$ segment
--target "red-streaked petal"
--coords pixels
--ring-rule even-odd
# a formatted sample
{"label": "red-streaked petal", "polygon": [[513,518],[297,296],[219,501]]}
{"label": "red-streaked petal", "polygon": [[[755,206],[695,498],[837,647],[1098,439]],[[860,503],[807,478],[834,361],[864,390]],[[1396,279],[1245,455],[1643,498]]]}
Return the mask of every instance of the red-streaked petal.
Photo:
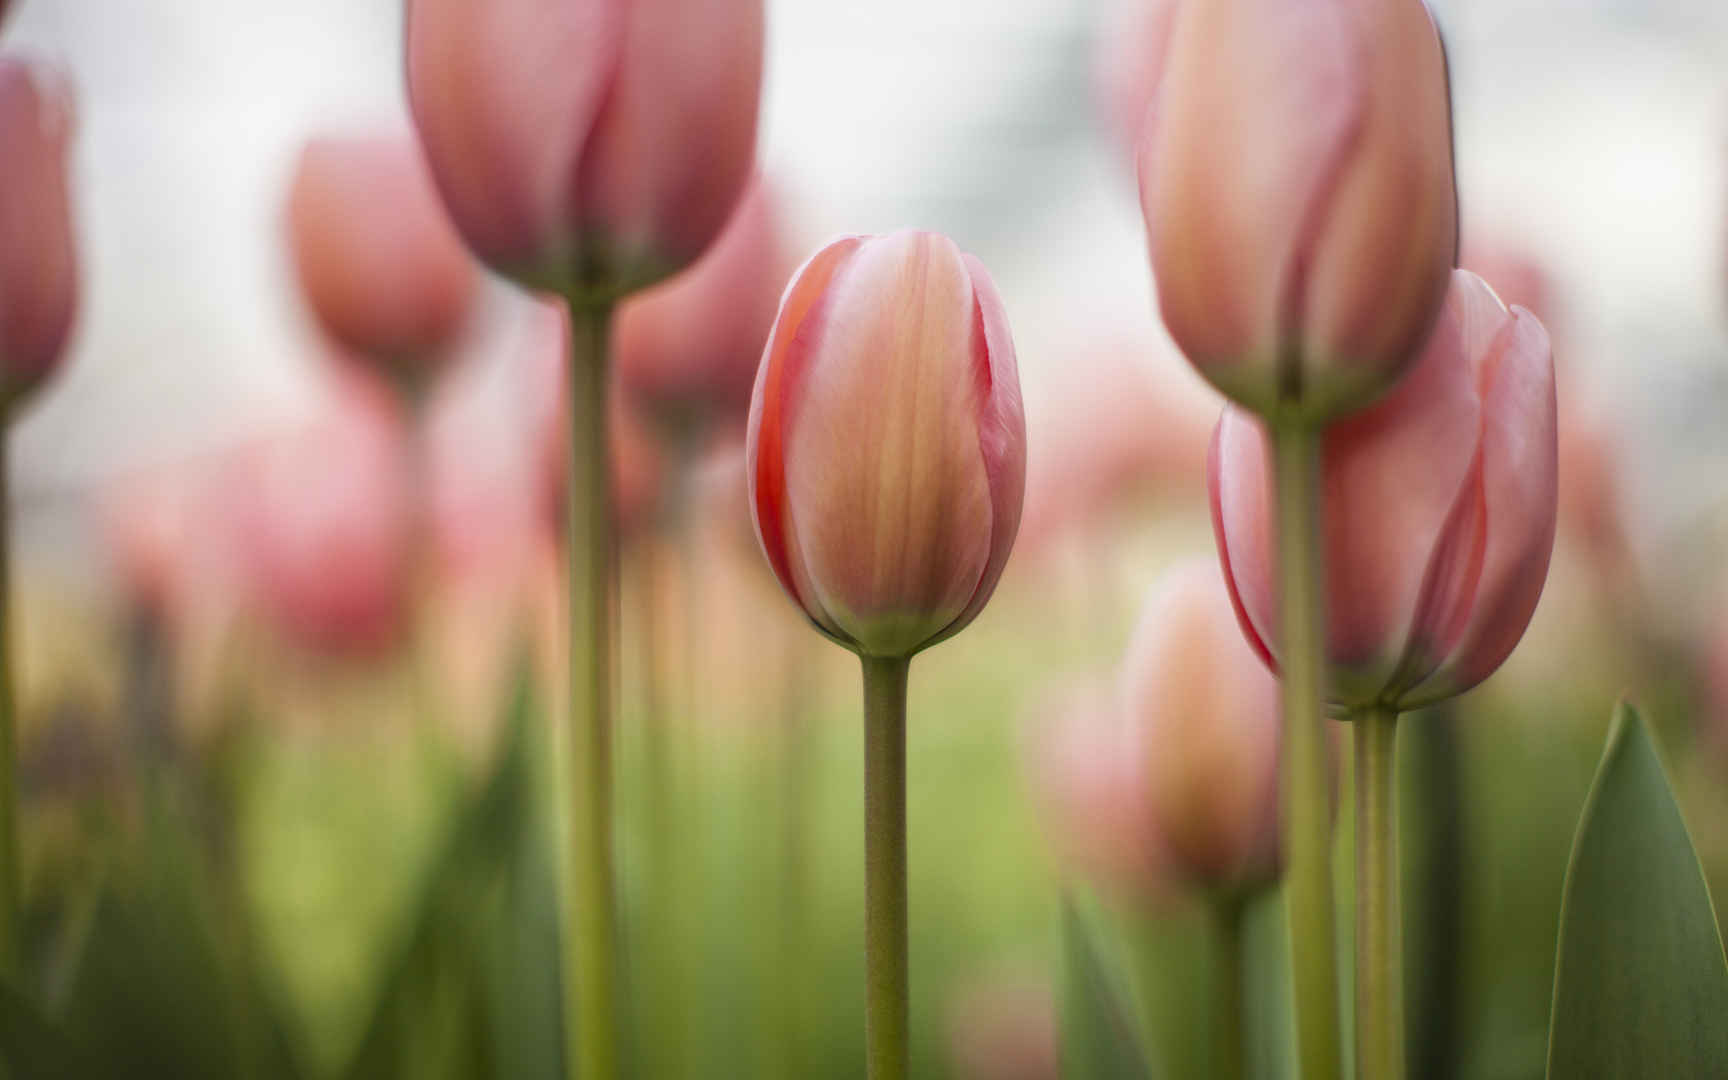
{"label": "red-streaked petal", "polygon": [[1230,603],[1243,636],[1268,669],[1276,674],[1279,670],[1278,663],[1257,630],[1245,606],[1237,584],[1235,569],[1232,564],[1231,547],[1221,500],[1220,462],[1222,437],[1228,413],[1233,410],[1228,409],[1220,417],[1209,446],[1206,464],[1210,514],[1220,568]]}
{"label": "red-streaked petal", "polygon": [[758,539],[778,579],[796,603],[828,632],[835,633],[833,626],[825,624],[814,607],[815,599],[789,526],[785,486],[785,439],[793,398],[802,382],[812,349],[804,326],[827,300],[830,283],[843,265],[863,246],[864,238],[850,235],[834,241],[816,253],[794,275],[787,288],[757,376],[747,431],[747,456],[750,498]]}

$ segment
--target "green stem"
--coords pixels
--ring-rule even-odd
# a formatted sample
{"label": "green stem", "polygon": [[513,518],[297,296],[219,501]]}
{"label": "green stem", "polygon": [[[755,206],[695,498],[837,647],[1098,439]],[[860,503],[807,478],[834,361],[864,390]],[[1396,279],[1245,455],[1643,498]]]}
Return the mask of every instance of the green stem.
{"label": "green stem", "polygon": [[1297,424],[1272,424],[1273,468],[1277,491],[1281,685],[1284,726],[1284,847],[1287,865],[1285,880],[1301,1080],[1339,1080],[1341,1067],[1331,861],[1331,794],[1323,702],[1324,568],[1320,547],[1319,431]]}
{"label": "green stem", "polygon": [[1356,895],[1356,1034],[1359,1080],[1403,1080],[1404,1050],[1402,1003],[1402,945],[1399,922],[1395,743],[1398,714],[1389,708],[1372,708],[1359,711],[1354,719]]}
{"label": "green stem", "polygon": [[21,962],[19,941],[20,871],[16,769],[16,728],[11,650],[11,585],[9,528],[10,524],[7,446],[7,432],[0,428],[0,974],[16,976]]}
{"label": "green stem", "polygon": [[588,307],[571,302],[571,415],[568,515],[570,718],[562,757],[565,763],[568,853],[562,911],[565,960],[566,1058],[570,1075],[584,1080],[611,1080],[619,1075],[618,1030],[615,999],[617,920],[612,823],[612,733],[611,729],[612,633],[611,604],[615,540],[610,485],[607,404],[609,307]]}
{"label": "green stem", "polygon": [[866,1007],[867,1071],[868,1080],[904,1080],[909,1074],[909,1011],[905,729],[909,658],[862,657],[865,721],[866,971],[867,993]]}
{"label": "green stem", "polygon": [[1211,900],[1208,905],[1214,926],[1215,949],[1212,967],[1212,1006],[1211,1025],[1213,1040],[1212,1065],[1209,1075],[1213,1080],[1241,1080],[1244,1075],[1244,944],[1243,940],[1245,903],[1237,896],[1227,896]]}

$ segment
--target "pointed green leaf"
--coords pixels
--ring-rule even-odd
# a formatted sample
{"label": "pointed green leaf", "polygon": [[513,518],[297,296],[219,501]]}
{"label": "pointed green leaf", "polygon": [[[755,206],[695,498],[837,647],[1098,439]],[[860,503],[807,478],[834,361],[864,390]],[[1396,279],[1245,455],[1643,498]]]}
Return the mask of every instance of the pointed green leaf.
{"label": "pointed green leaf", "polygon": [[1065,898],[1062,907],[1065,980],[1062,1010],[1062,1075],[1073,1080],[1144,1080],[1149,1074],[1144,1055],[1136,1042],[1123,995],[1097,950],[1095,938],[1072,898]]}
{"label": "pointed green leaf", "polygon": [[1604,755],[1581,816],[1565,884],[1549,1043],[1548,1077],[1563,1080],[1728,1076],[1728,965],[1701,867],[1648,730],[1634,709],[1623,703],[1615,716]]}

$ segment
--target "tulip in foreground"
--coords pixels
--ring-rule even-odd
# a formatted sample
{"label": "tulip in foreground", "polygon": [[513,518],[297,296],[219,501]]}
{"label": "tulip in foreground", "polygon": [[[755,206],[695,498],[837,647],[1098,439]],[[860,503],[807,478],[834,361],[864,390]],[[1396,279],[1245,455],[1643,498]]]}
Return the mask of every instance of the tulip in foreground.
{"label": "tulip in foreground", "polygon": [[1457,220],[1446,60],[1435,25],[1421,0],[1212,0],[1178,6],[1156,108],[1140,137],[1140,185],[1160,308],[1171,334],[1195,366],[1225,394],[1255,411],[1319,421],[1363,407],[1389,389],[1416,355],[1437,312],[1456,253]]}
{"label": "tulip in foreground", "polygon": [[312,140],[303,148],[292,180],[287,205],[287,224],[299,281],[315,317],[338,345],[370,360],[412,387],[420,384],[463,327],[479,287],[477,270],[453,229],[427,173],[418,146],[409,138],[325,137]]}
{"label": "tulip in foreground", "polygon": [[537,289],[617,297],[689,266],[718,235],[744,190],[753,159],[763,56],[762,0],[409,0],[407,11],[407,72],[410,101],[434,176],[459,230],[475,253],[495,270]]}
{"label": "tulip in foreground", "polygon": [[78,298],[77,260],[72,227],[68,171],[74,116],[68,87],[57,74],[10,57],[0,57],[0,404],[9,412],[19,399],[42,383],[61,362],[73,324]]}
{"label": "tulip in foreground", "polygon": [[[1398,1000],[1393,787],[1397,714],[1465,692],[1497,670],[1521,638],[1541,594],[1554,542],[1558,491],[1555,384],[1549,337],[1537,319],[1522,308],[1506,309],[1482,278],[1456,270],[1443,313],[1416,368],[1383,403],[1326,431],[1320,455],[1321,496],[1329,525],[1324,548],[1329,588],[1325,639],[1331,697],[1355,719],[1358,877],[1358,1051],[1373,1076],[1400,1076],[1402,1041]],[[1210,471],[1216,538],[1244,632],[1270,664],[1284,655],[1273,608],[1271,530],[1273,495],[1267,472],[1268,439],[1264,426],[1240,410],[1230,409],[1217,428]]]}
{"label": "tulip in foreground", "polygon": [[1024,487],[1025,435],[1016,364],[1002,303],[983,265],[940,235],[908,231],[880,237],[847,236],[822,249],[799,270],[786,291],[757,376],[747,433],[746,457],[752,510],[759,540],[781,585],[820,632],[859,655],[863,663],[866,719],[867,1034],[869,1073],[873,1080],[905,1077],[908,1051],[905,864],[905,704],[910,657],[961,630],[978,615],[997,584],[1017,532]]}

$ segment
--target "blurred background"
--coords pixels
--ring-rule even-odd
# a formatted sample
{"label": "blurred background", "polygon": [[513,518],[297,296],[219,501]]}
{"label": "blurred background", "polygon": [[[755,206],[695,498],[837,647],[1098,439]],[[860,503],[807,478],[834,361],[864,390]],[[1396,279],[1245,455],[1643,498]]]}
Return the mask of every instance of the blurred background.
{"label": "blurred background", "polygon": [[[59,62],[78,90],[74,202],[85,289],[69,365],[12,431],[12,517],[25,769],[27,883],[47,1001],[168,1075],[550,1076],[548,938],[547,868],[533,843],[534,717],[556,704],[557,541],[534,489],[559,362],[542,310],[488,278],[431,401],[383,435],[366,419],[391,410],[349,386],[296,278],[283,207],[309,137],[406,132],[399,3],[388,0],[20,0],[0,47]],[[1025,382],[1031,459],[1026,524],[998,596],[975,627],[914,666],[911,773],[914,1005],[920,1076],[1055,1076],[1056,1002],[1076,978],[1063,921],[1127,970],[1165,1075],[1181,1076],[1182,982],[1198,966],[1190,904],[1161,901],[1151,914],[1065,882],[1031,761],[1052,692],[1117,663],[1145,590],[1174,559],[1212,551],[1201,466],[1218,405],[1157,327],[1127,134],[1141,0],[884,0],[865,6],[771,0],[760,165],[773,193],[779,282],[832,234],[914,226],[945,231],[988,264],[1006,300]],[[1562,537],[1545,599],[1520,650],[1493,680],[1446,712],[1407,726],[1410,905],[1445,908],[1410,945],[1414,1053],[1424,1076],[1540,1076],[1559,893],[1570,836],[1616,695],[1636,695],[1653,715],[1719,900],[1728,888],[1728,381],[1728,7],[1711,0],[1436,0],[1453,67],[1465,264],[1541,316],[1554,334],[1562,405]],[[643,1076],[861,1076],[859,730],[852,659],[809,633],[759,565],[726,426],[699,447],[657,437],[650,416],[626,465],[623,720],[624,845],[642,1015],[681,1034]],[[265,586],[245,586],[256,517],[292,519]],[[1273,993],[1254,1023],[1268,1075],[1280,1074],[1283,1007]],[[1271,899],[1251,919],[1250,954],[1277,964],[1279,920]],[[295,575],[340,592],[336,565],[366,597],[300,598]],[[353,520],[351,509],[412,502],[392,524]]]}

